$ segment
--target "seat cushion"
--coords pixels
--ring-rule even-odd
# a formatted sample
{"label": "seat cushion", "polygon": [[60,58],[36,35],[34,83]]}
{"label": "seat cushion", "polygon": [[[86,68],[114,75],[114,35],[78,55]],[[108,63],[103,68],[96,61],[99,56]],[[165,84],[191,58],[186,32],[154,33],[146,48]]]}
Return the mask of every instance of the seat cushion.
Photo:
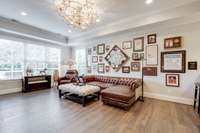
{"label": "seat cushion", "polygon": [[114,85],[116,86],[112,86],[108,88],[105,88],[107,89],[101,91],[102,97],[102,98],[106,98],[118,101],[125,102],[129,102],[129,100],[133,98],[135,96],[135,92],[130,89],[130,87],[122,85]]}
{"label": "seat cushion", "polygon": [[93,85],[100,87],[102,89],[103,89],[113,86],[113,84],[101,82],[96,81],[92,82],[89,82],[86,84]]}

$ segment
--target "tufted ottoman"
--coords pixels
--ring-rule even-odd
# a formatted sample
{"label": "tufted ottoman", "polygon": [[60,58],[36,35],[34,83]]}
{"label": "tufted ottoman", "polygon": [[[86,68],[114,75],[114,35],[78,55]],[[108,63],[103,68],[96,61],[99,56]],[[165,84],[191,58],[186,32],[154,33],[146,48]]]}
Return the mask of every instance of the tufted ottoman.
{"label": "tufted ottoman", "polygon": [[84,84],[86,85],[76,85],[72,83],[68,84],[64,84],[59,86],[59,98],[62,98],[63,97],[76,102],[81,103],[84,107],[86,103],[86,102],[92,99],[97,98],[99,101],[100,91],[100,87],[92,85]]}

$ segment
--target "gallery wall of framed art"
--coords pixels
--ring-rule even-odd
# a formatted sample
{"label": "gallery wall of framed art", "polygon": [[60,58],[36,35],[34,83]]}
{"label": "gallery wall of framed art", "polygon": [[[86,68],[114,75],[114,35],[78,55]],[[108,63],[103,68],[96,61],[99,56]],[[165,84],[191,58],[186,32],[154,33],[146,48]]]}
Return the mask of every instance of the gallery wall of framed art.
{"label": "gallery wall of framed art", "polygon": [[[87,48],[91,48],[93,52],[93,47],[96,47],[96,51],[98,44],[105,44],[105,54],[98,54],[97,51],[94,56],[92,53],[91,57],[96,56],[101,58],[100,62],[94,63],[94,72],[92,67],[93,74],[98,74],[97,68],[99,63],[104,63],[104,73],[99,73],[102,75],[123,77],[134,77],[141,78],[142,69],[144,72],[144,80],[146,89],[145,91],[149,93],[154,93],[164,95],[171,95],[179,97],[183,95],[188,98],[194,94],[190,94],[191,88],[193,82],[198,79],[198,72],[200,75],[200,60],[198,48],[200,49],[196,42],[200,41],[195,32],[188,28],[186,33],[184,29],[183,31],[174,32],[174,29],[168,29],[156,31],[148,32],[141,33],[129,32],[118,35],[113,35],[107,38],[98,40],[95,44],[94,40],[91,45]],[[124,63],[118,71],[115,71],[111,65],[107,62],[105,58],[115,45],[116,45],[127,55],[129,59]],[[131,47],[131,43],[127,42],[131,40],[132,42],[132,49]],[[129,69],[130,66],[130,72],[125,71]],[[191,80],[186,80],[188,76]],[[192,49],[195,52],[191,52]],[[198,32],[200,35],[200,30]],[[103,56],[103,61],[101,60]]]}

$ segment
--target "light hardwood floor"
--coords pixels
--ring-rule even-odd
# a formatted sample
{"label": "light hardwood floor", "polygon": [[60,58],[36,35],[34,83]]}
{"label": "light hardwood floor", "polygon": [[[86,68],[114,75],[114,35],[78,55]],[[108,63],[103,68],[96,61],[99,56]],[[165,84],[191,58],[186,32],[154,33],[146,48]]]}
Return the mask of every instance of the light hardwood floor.
{"label": "light hardwood floor", "polygon": [[90,104],[85,107],[67,100],[60,100],[57,95],[57,90],[53,89],[51,91],[47,90],[30,93],[23,94],[21,93],[8,95],[4,96],[0,96],[0,133],[200,133],[200,119],[191,106],[156,100],[146,98],[144,103],[138,102],[128,111],[126,111],[113,107],[107,105],[103,105],[101,101],[97,101]]}

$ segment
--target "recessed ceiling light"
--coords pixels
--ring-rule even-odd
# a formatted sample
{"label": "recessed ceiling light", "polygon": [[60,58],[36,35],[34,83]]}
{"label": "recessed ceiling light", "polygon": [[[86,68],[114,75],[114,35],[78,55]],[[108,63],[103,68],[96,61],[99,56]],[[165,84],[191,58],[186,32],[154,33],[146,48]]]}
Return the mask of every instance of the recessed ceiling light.
{"label": "recessed ceiling light", "polygon": [[149,4],[153,3],[153,0],[146,0],[146,2],[144,3]]}
{"label": "recessed ceiling light", "polygon": [[73,31],[69,30],[67,31],[70,33]]}
{"label": "recessed ceiling light", "polygon": [[28,14],[25,12],[23,11],[19,13],[23,16],[27,16]]}
{"label": "recessed ceiling light", "polygon": [[100,22],[100,19],[96,19],[96,22]]}

